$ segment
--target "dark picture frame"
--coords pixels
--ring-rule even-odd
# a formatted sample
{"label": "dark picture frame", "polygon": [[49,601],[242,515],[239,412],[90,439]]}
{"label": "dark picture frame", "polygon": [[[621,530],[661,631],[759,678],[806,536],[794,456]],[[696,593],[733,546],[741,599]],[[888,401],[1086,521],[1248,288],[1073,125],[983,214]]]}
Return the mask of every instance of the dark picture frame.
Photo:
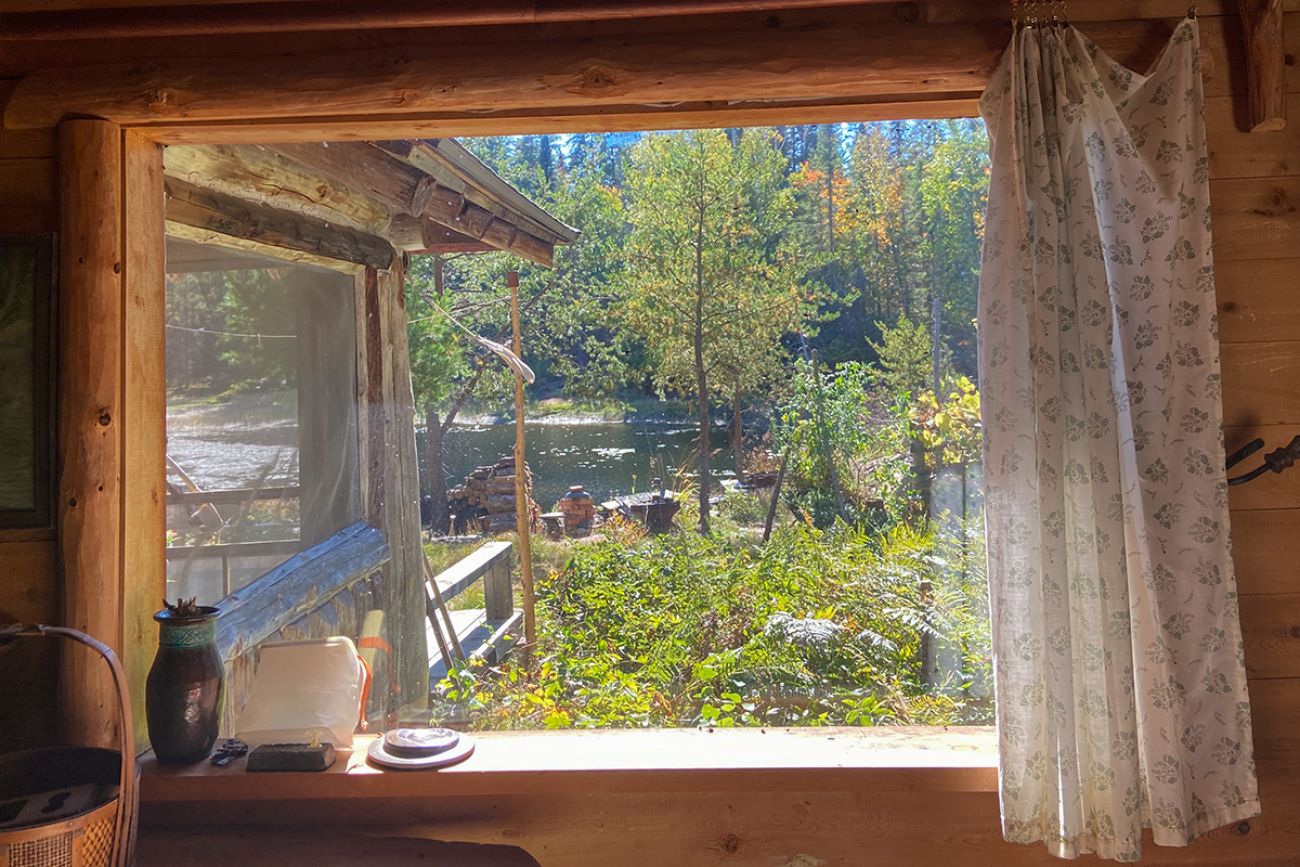
{"label": "dark picture frame", "polygon": [[55,448],[54,439],[55,311],[54,234],[0,234],[0,529],[52,527],[53,521]]}

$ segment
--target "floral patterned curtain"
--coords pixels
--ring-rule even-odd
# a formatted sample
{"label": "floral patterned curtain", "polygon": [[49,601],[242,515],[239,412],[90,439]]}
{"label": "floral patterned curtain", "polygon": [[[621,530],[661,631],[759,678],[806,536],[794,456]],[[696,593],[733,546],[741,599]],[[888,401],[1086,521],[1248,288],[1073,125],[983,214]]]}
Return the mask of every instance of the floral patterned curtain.
{"label": "floral patterned curtain", "polygon": [[1019,27],[981,103],[991,137],[992,174],[980,291],[980,364],[1004,837],[1017,842],[1041,841],[1062,858],[1091,852],[1125,862],[1139,858],[1142,827],[1151,827],[1157,845],[1183,845],[1209,829],[1255,815],[1259,810],[1229,531],[1211,242],[1208,172],[1197,23],[1184,20],[1148,76],[1126,70],[1066,23]]}

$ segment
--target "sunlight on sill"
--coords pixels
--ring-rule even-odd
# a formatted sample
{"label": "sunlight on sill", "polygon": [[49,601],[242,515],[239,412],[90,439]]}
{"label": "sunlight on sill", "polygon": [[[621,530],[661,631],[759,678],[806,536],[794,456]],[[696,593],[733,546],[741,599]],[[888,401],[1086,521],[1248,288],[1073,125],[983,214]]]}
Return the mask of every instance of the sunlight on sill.
{"label": "sunlight on sill", "polygon": [[463,764],[439,771],[383,771],[366,763],[367,737],[359,737],[351,754],[342,753],[332,770],[318,774],[291,773],[247,774],[240,763],[221,769],[206,763],[184,768],[162,768],[147,756],[143,762],[142,801],[325,800],[340,798],[427,797],[584,792],[743,790],[751,789],[996,791],[997,747],[992,727],[879,727],[871,728],[602,730],[590,731],[477,733],[477,752]]}

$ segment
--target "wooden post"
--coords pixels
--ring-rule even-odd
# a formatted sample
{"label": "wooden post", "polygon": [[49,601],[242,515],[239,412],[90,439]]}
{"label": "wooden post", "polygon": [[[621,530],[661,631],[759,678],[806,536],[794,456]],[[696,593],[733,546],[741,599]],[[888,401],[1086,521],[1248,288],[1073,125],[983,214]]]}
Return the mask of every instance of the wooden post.
{"label": "wooden post", "polygon": [[1237,0],[1246,41],[1247,80],[1248,88],[1246,121],[1250,132],[1278,131],[1286,126],[1286,99],[1284,27],[1283,0]]}
{"label": "wooden post", "polygon": [[490,621],[507,620],[515,613],[511,578],[510,557],[503,557],[492,564],[484,576],[484,598],[486,618]]}
{"label": "wooden post", "polygon": [[[515,460],[515,497],[520,566],[524,608],[526,653],[531,655],[536,642],[535,601],[531,555],[531,518],[524,475],[526,463],[525,433],[524,384],[522,377],[516,372],[515,379],[516,439],[514,452]],[[522,351],[518,273],[510,270],[507,274],[507,282],[511,295],[511,314],[513,335],[512,348],[516,355],[522,357]]]}
{"label": "wooden post", "polygon": [[[70,120],[59,128],[60,230],[59,526],[64,623],[94,636],[116,650],[126,669],[136,710],[138,744],[144,744],[143,684],[156,638],[150,614],[159,607],[165,584],[164,450],[163,295],[163,212],[161,148],[102,120]],[[62,656],[60,683],[65,739],[78,745],[117,746],[118,724],[114,688],[97,658],[74,649]]]}
{"label": "wooden post", "polygon": [[790,450],[794,444],[789,444],[782,456],[776,480],[773,488],[765,521],[762,540],[765,544],[770,538],[779,504],[779,500],[787,467]]}
{"label": "wooden post", "polygon": [[[122,330],[121,267],[121,129],[110,123],[77,119],[61,124],[59,164],[61,189],[60,256],[59,491],[64,623],[91,635],[118,651],[122,650],[121,495]],[[60,686],[66,737],[73,743],[110,747],[116,740],[117,727],[110,686],[102,675],[102,664],[84,653],[64,652],[62,658]]]}

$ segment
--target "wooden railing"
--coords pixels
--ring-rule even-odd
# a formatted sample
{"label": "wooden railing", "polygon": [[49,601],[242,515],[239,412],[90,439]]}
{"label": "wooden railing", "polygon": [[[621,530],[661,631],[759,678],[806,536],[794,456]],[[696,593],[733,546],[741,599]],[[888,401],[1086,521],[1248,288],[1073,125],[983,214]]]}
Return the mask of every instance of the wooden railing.
{"label": "wooden railing", "polygon": [[[219,559],[221,564],[221,593],[224,597],[232,591],[232,559],[289,555],[297,553],[303,547],[298,539],[248,542],[218,543],[198,545],[170,546],[166,549],[167,561],[182,561],[202,559]],[[270,486],[240,489],[171,491],[165,495],[165,505],[170,506],[210,507],[249,504],[253,502],[301,498],[301,490],[298,485],[276,483]],[[213,511],[214,521],[223,521],[219,512]],[[179,470],[174,461],[169,464]]]}
{"label": "wooden railing", "polygon": [[509,618],[514,611],[512,583],[512,543],[507,541],[495,541],[487,543],[436,576],[444,601],[448,602],[465,592],[481,580],[484,582],[484,601],[487,618],[491,620]]}
{"label": "wooden railing", "polygon": [[385,607],[380,570],[390,561],[390,549],[382,531],[358,521],[318,544],[300,552],[246,586],[226,596],[218,603],[217,642],[219,653],[227,669],[227,694],[223,730],[228,732],[247,695],[256,661],[256,649],[266,641],[337,636],[359,637],[367,612]]}
{"label": "wooden railing", "polygon": [[[514,560],[511,542],[497,541],[487,543],[434,577],[445,604],[464,594],[479,582],[483,582],[484,608],[453,610],[446,618],[438,611],[434,599],[430,599],[428,614],[431,629],[441,632],[441,637],[435,636],[428,642],[429,650],[430,684],[434,684],[448,672],[447,661],[439,647],[444,646],[454,655],[453,644],[458,644],[466,657],[483,657],[492,662],[504,654],[517,636],[522,615],[514,606],[512,571]],[[447,619],[451,621],[454,641],[448,639]]]}
{"label": "wooden railing", "polygon": [[300,498],[301,488],[296,485],[283,486],[202,491],[169,492],[165,498],[166,505],[239,505],[254,501],[258,501]]}
{"label": "wooden railing", "polygon": [[218,604],[217,642],[222,658],[227,661],[259,644],[299,620],[328,605],[334,597],[359,580],[372,574],[389,561],[390,552],[382,532],[363,522],[356,522],[328,539],[297,554],[244,587],[223,598]]}

